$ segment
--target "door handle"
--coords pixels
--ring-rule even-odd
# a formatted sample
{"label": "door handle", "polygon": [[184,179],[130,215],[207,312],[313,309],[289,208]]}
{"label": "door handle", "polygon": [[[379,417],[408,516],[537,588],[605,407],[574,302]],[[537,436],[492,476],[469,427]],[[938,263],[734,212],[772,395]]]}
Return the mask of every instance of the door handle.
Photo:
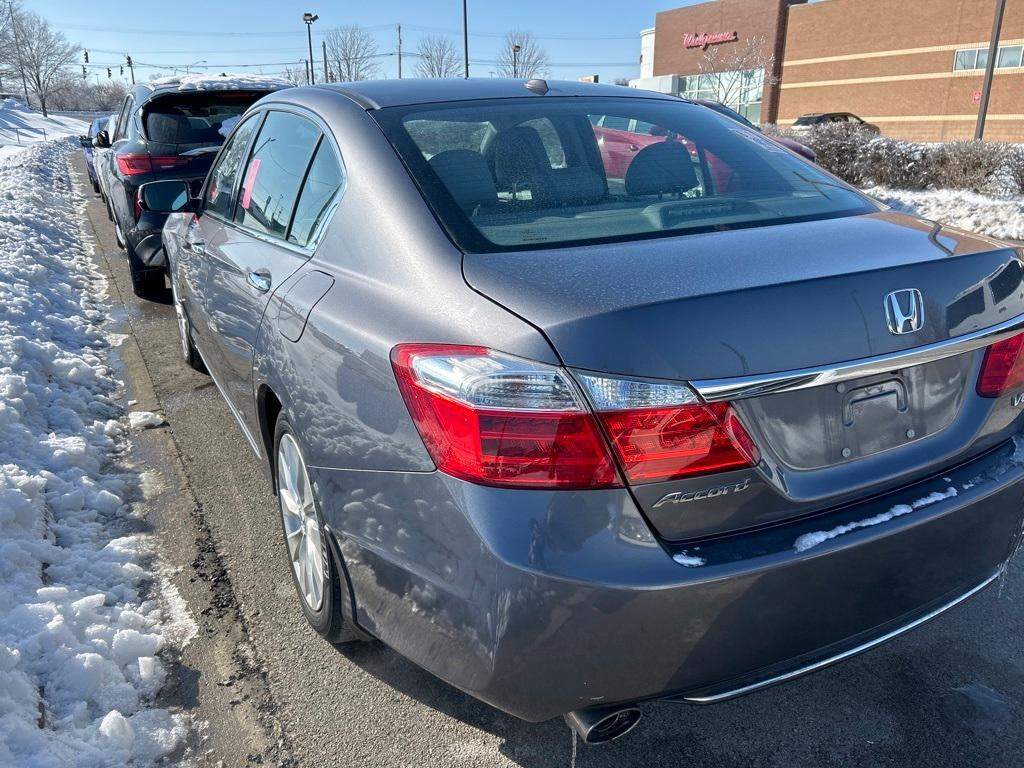
{"label": "door handle", "polygon": [[204,255],[206,251],[204,242],[198,241],[186,240],[183,241],[183,248],[198,255]]}
{"label": "door handle", "polygon": [[249,271],[246,277],[247,283],[252,287],[261,293],[265,293],[269,291],[272,283],[270,274],[263,270],[257,271]]}

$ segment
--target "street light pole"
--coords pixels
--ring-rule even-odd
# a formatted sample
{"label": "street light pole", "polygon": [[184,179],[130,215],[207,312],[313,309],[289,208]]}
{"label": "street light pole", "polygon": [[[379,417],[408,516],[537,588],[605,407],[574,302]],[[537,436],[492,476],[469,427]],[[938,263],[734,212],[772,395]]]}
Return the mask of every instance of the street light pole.
{"label": "street light pole", "polygon": [[307,27],[307,35],[309,55],[309,67],[308,71],[310,84],[315,84],[315,62],[312,51],[311,32],[312,25],[320,17],[316,14],[307,12],[303,14],[303,20]]}
{"label": "street light pole", "polygon": [[983,136],[987,114],[991,88],[998,51],[999,38],[1005,7],[1005,0],[996,0],[995,12],[982,90],[976,127],[974,136],[975,140],[981,140]]}
{"label": "street light pole", "polygon": [[200,60],[185,66],[186,71],[186,75],[190,74],[190,68],[196,66],[200,64],[206,64],[208,60]]}
{"label": "street light pole", "polygon": [[467,0],[463,0],[463,27],[464,49],[464,78],[469,79],[469,66],[468,43],[468,23]]}
{"label": "street light pole", "polygon": [[515,43],[512,47],[513,78],[518,78],[518,54],[521,50],[521,46]]}

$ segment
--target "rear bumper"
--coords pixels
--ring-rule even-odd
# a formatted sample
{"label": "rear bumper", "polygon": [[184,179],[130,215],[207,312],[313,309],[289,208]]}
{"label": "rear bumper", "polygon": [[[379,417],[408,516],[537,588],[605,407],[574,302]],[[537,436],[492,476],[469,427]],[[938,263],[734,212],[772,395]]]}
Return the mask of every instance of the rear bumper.
{"label": "rear bumper", "polygon": [[[554,493],[480,488],[436,473],[402,475],[316,470],[315,477],[330,525],[338,536],[352,581],[359,623],[408,658],[473,695],[521,718],[537,721],[589,706],[665,697],[699,702],[720,700],[826,666],[922,623],[980,588],[998,574],[1019,543],[1024,507],[1024,472],[1008,444],[959,469],[892,494],[824,516],[705,543],[697,554],[707,562],[699,567],[680,566],[648,532],[625,491]],[[798,536],[863,520],[951,487],[957,494],[872,526],[856,527],[802,552],[794,548]]]}

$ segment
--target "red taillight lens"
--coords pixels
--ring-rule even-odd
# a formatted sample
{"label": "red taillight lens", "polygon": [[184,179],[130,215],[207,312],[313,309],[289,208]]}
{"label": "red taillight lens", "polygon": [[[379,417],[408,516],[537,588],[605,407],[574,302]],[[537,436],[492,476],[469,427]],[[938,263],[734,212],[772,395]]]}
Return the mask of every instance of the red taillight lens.
{"label": "red taillight lens", "polygon": [[153,156],[143,153],[128,153],[115,156],[121,175],[131,176],[188,165],[191,158],[184,156]]}
{"label": "red taillight lens", "polygon": [[134,200],[134,217],[137,222],[140,219],[143,211],[141,203],[141,188],[136,193]]}
{"label": "red taillight lens", "polygon": [[698,474],[706,474],[751,466],[757,461],[757,449],[727,402],[708,405],[693,405],[601,412],[599,416],[628,479],[632,482],[641,483],[675,479]]}
{"label": "red taillight lens", "polygon": [[403,397],[430,455],[440,470],[457,477],[486,485],[533,488],[599,488],[620,486],[612,460],[596,423],[564,371],[555,367],[520,359],[478,347],[406,343],[393,349],[392,362]]}
{"label": "red taillight lens", "polygon": [[1024,386],[1024,334],[1020,334],[995,343],[987,348],[976,387],[977,393],[984,397],[997,397],[1010,390]]}

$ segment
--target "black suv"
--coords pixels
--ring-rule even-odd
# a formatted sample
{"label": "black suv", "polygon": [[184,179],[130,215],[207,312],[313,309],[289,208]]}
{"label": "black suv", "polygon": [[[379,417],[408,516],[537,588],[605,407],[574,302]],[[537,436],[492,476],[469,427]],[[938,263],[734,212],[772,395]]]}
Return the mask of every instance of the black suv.
{"label": "black suv", "polygon": [[114,136],[102,130],[95,140],[95,147],[112,148],[114,157],[98,171],[105,174],[109,212],[115,224],[118,243],[126,250],[134,292],[140,296],[147,296],[163,288],[166,263],[160,235],[167,215],[142,210],[138,196],[139,187],[146,182],[167,178],[193,180],[200,185],[220,147],[239,117],[256,101],[271,92],[287,86],[284,81],[219,78],[199,79],[194,77],[177,80],[167,79],[135,86],[127,96],[118,115]]}

